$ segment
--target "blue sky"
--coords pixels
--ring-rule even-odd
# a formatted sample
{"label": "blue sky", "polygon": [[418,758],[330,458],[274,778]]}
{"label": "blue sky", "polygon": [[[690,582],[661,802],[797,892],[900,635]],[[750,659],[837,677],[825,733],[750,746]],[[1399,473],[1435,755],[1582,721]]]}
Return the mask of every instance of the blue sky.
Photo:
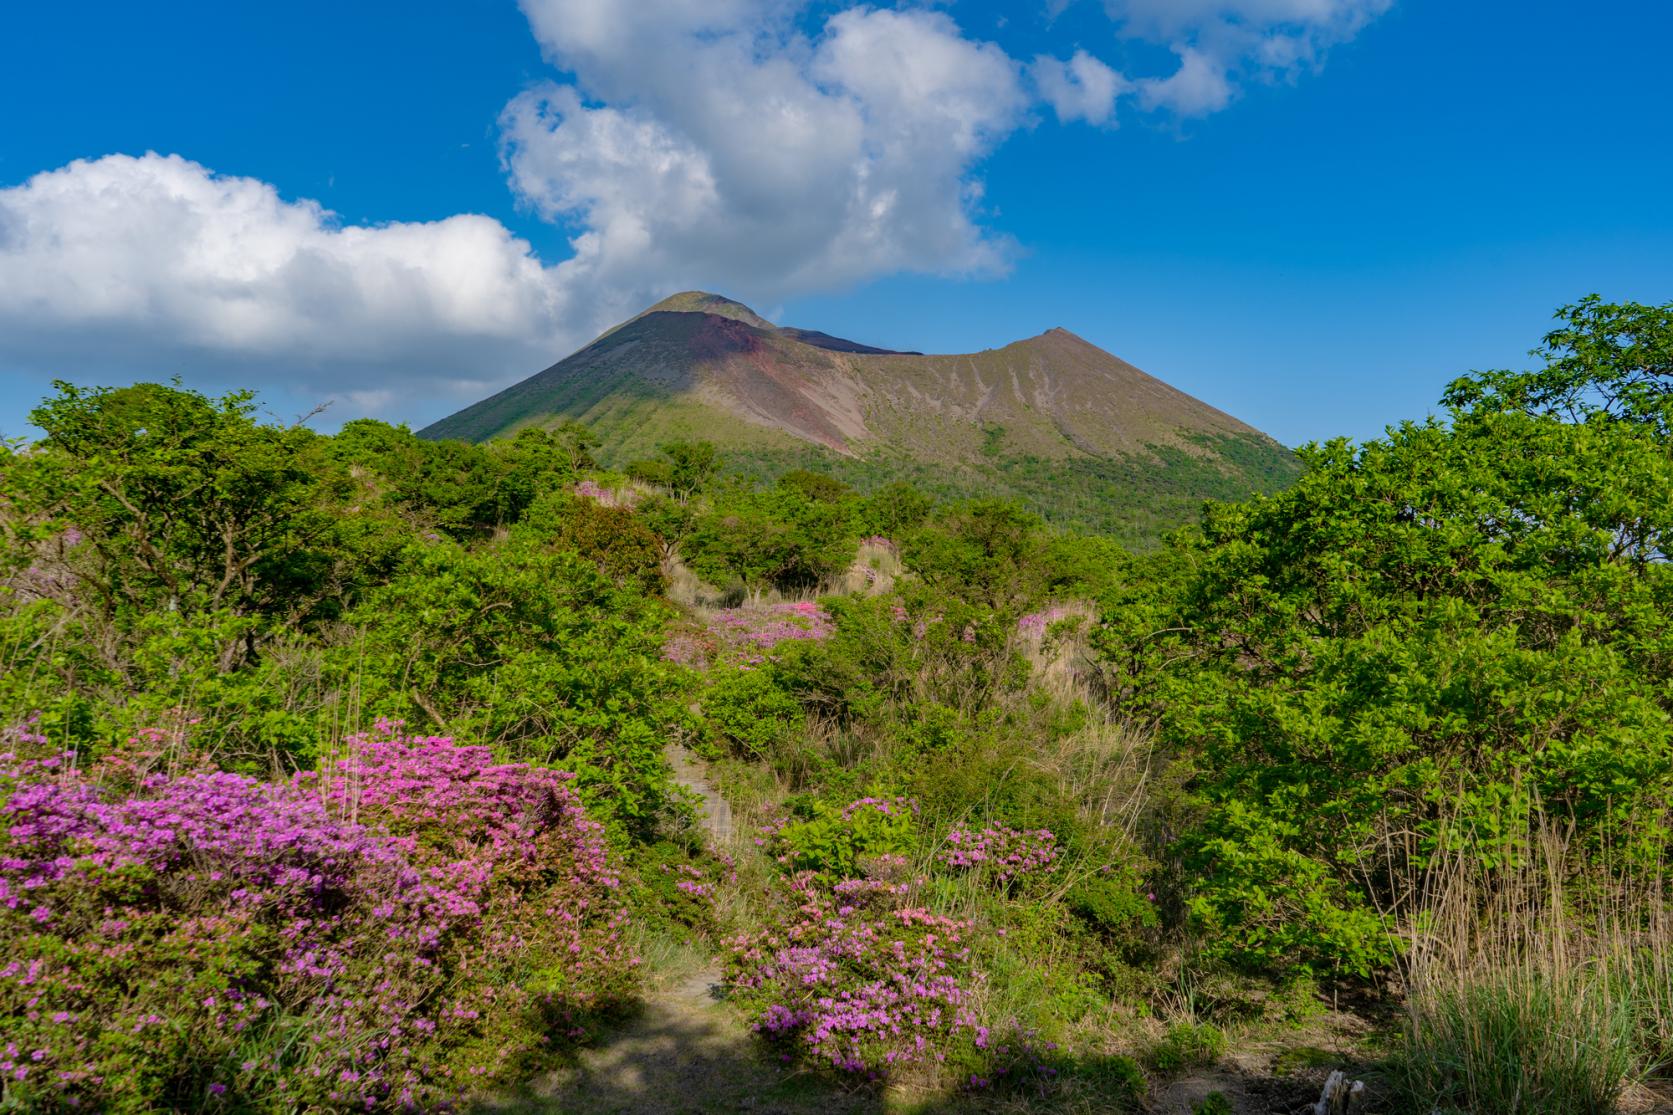
{"label": "blue sky", "polygon": [[1673,7],[1656,3],[1443,3],[1438,0],[1135,0],[875,6],[784,0],[549,0],[339,5],[309,2],[273,7],[222,4],[13,6],[0,39],[0,432],[16,434],[51,376],[110,383],[177,374],[206,389],[247,384],[286,417],[331,397],[326,426],[366,412],[419,425],[543,366],[655,296],[695,285],[734,294],[776,319],[889,346],[952,352],[994,346],[1060,324],[1292,444],[1339,434],[1372,437],[1388,422],[1425,414],[1447,380],[1468,368],[1522,364],[1557,306],[1589,292],[1654,303],[1673,300],[1672,69]]}

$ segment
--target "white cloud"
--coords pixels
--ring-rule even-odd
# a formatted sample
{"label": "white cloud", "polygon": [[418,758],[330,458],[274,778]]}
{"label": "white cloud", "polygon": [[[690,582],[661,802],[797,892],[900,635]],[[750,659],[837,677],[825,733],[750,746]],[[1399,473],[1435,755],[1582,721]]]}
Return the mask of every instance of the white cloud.
{"label": "white cloud", "polygon": [[[1393,0],[1102,0],[1121,37],[1161,43],[1170,47],[1179,59],[1178,68],[1169,76],[1140,79],[1137,83],[1144,107],[1168,110],[1183,116],[1199,116],[1222,110],[1235,98],[1241,81],[1289,81],[1302,72],[1320,66],[1329,48],[1348,40],[1392,6]],[[1059,12],[1072,0],[1049,0],[1048,11]]]}
{"label": "white cloud", "polygon": [[1179,58],[1179,68],[1167,78],[1146,79],[1139,82],[1140,97],[1147,108],[1165,108],[1183,116],[1203,116],[1223,109],[1232,100],[1233,90],[1223,66],[1211,57],[1189,46],[1176,47]]}
{"label": "white cloud", "polygon": [[284,200],[273,187],[256,179],[222,176],[180,157],[145,154],[75,162],[0,191],[0,362],[22,370],[79,371],[92,365],[132,374],[212,370],[333,391],[348,379],[359,389],[503,375],[564,335],[566,300],[552,273],[495,219],[465,214],[433,222],[342,227],[317,202]]}
{"label": "white cloud", "polygon": [[525,11],[550,59],[576,75],[578,87],[545,85],[513,101],[502,118],[506,162],[515,191],[544,215],[578,225],[572,272],[645,297],[668,288],[709,284],[764,301],[895,272],[963,273],[996,271],[1004,266],[1006,245],[982,230],[975,213],[981,190],[971,176],[978,161],[1022,122],[1027,107],[1018,65],[996,46],[967,40],[945,13],[854,8],[839,12],[814,36],[803,35],[790,21],[796,6],[763,0],[710,4],[655,0],[652,14],[599,0],[526,0]]}
{"label": "white cloud", "polygon": [[1042,98],[1052,106],[1061,123],[1084,121],[1095,126],[1113,122],[1117,97],[1130,88],[1129,80],[1084,50],[1078,50],[1067,62],[1044,55],[1037,56],[1030,67],[1030,74]]}

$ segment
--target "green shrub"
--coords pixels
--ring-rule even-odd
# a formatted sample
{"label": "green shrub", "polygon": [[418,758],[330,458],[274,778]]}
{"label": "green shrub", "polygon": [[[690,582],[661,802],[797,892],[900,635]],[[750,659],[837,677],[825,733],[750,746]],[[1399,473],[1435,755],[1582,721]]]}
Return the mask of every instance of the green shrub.
{"label": "green shrub", "polygon": [[1538,804],[1573,821],[1580,840],[1646,866],[1668,853],[1673,789],[1673,567],[1664,558],[1673,546],[1673,453],[1668,453],[1673,310],[1588,303],[1562,311],[1564,326],[1547,338],[1543,372],[1482,374],[1456,382],[1447,394],[1448,417],[1390,427],[1384,437],[1356,445],[1340,440],[1302,451],[1309,471],[1283,495],[1209,509],[1200,533],[1178,539],[1185,575],[1156,583],[1165,601],[1111,617],[1101,633],[1110,690],[1134,719],[1151,717],[1189,778],[1182,868],[1195,882],[1191,909],[1217,954],[1264,966],[1368,975],[1393,960],[1380,910],[1406,909],[1429,863],[1457,839],[1482,866],[1513,864]]}
{"label": "green shrub", "polygon": [[814,497],[796,486],[757,491],[738,488],[715,494],[710,505],[695,515],[680,549],[696,574],[715,584],[740,583],[749,590],[806,591],[844,571],[855,558],[858,540],[853,499]]}
{"label": "green shrub", "polygon": [[1231,1102],[1223,1092],[1213,1091],[1192,1106],[1192,1115],[1233,1115],[1234,1109]]}
{"label": "green shrub", "polygon": [[629,893],[636,920],[644,924],[677,927],[680,935],[692,932],[712,935],[718,928],[714,905],[717,865],[693,858],[689,849],[665,840],[638,848],[634,884]]}
{"label": "green shrub", "polygon": [[1211,1065],[1224,1055],[1226,1048],[1226,1037],[1219,1028],[1209,1023],[1173,1023],[1168,1027],[1163,1038],[1150,1049],[1147,1060],[1158,1073],[1169,1075],[1193,1068]]}
{"label": "green shrub", "polygon": [[649,596],[664,592],[667,582],[661,570],[661,540],[627,507],[608,507],[594,500],[557,491],[537,498],[517,529],[533,539],[571,550],[614,584]]}
{"label": "green shrub", "polygon": [[904,799],[867,797],[839,806],[823,801],[813,801],[808,818],[788,824],[777,834],[784,858],[791,869],[812,871],[829,880],[858,877],[863,859],[887,855],[903,855],[913,848],[915,833],[914,804]]}
{"label": "green shrub", "polygon": [[779,755],[782,747],[802,727],[805,717],[801,704],[779,687],[772,669],[717,669],[702,697],[702,706],[706,721],[731,753],[760,760],[771,760]]}
{"label": "green shrub", "polygon": [[506,757],[542,763],[562,763],[577,774],[584,799],[618,831],[647,835],[668,802],[667,764],[661,752],[671,727],[682,720],[679,677],[660,657],[667,607],[607,580],[573,553],[551,550],[515,535],[507,542],[470,551],[446,542],[413,547],[400,574],[374,592],[348,617],[358,630],[353,640],[328,652],[328,673],[335,687],[358,690],[364,704],[416,723],[431,721],[441,730],[482,739]]}

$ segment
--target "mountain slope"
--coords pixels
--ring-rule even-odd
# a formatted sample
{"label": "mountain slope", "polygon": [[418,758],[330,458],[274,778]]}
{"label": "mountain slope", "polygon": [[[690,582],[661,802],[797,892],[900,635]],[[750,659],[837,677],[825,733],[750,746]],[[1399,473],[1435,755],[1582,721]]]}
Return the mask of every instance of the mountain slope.
{"label": "mountain slope", "polygon": [[713,440],[735,466],[766,476],[797,466],[817,465],[864,486],[904,477],[947,495],[1002,494],[1018,496],[1048,516],[1140,539],[1190,518],[1203,498],[1234,498],[1283,485],[1299,469],[1292,454],[1254,429],[1060,328],[998,349],[957,356],[894,352],[811,331],[776,327],[738,302],[689,291],[659,303],[544,371],[421,431],[423,437],[486,440],[527,427],[580,419],[604,438],[606,461],[617,464],[654,454],[658,445],[680,437]]}

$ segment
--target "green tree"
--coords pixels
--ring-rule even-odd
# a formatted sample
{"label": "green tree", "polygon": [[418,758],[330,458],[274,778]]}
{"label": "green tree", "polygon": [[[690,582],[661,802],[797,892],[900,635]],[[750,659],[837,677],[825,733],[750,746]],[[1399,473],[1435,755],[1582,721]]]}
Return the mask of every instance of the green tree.
{"label": "green tree", "polygon": [[540,431],[491,448],[460,441],[430,441],[419,438],[406,428],[368,419],[349,421],[329,445],[332,456],[376,481],[370,485],[373,498],[387,498],[421,529],[435,529],[462,540],[483,536],[516,520],[533,496],[542,475],[560,466],[549,436]]}
{"label": "green tree", "polygon": [[568,489],[580,469],[594,467],[587,445],[597,440],[586,427],[571,422],[554,433],[532,427],[521,430],[512,438],[492,443],[488,447],[501,473],[501,483],[505,492],[504,504],[509,521],[520,521],[542,495]]}
{"label": "green tree", "polygon": [[935,501],[910,484],[898,481],[883,486],[863,499],[859,515],[863,530],[896,541],[921,525],[933,509]]}
{"label": "green tree", "polygon": [[[1183,599],[1145,615],[1143,633],[1116,618],[1102,638],[1132,711],[1157,717],[1164,737],[1194,770],[1195,821],[1184,845],[1197,886],[1191,909],[1226,955],[1257,963],[1334,966],[1364,974],[1388,956],[1379,911],[1400,914],[1437,847],[1460,844],[1489,866],[1517,861],[1536,808],[1573,823],[1581,840],[1610,841],[1617,854],[1659,860],[1673,831],[1673,566],[1666,561],[1668,529],[1673,529],[1673,451],[1642,361],[1669,345],[1668,314],[1641,307],[1603,307],[1590,300],[1564,310],[1542,371],[1472,375],[1450,388],[1448,420],[1403,424],[1358,448],[1340,440],[1303,451],[1309,471],[1288,493],[1209,511],[1200,535],[1182,540]],[[1615,327],[1625,320],[1639,331],[1627,342]]]}
{"label": "green tree", "polygon": [[575,473],[583,472],[598,467],[594,452],[603,444],[600,438],[588,425],[572,419],[566,419],[551,431],[550,439],[561,448],[567,459],[568,471]]}
{"label": "green tree", "polygon": [[334,686],[357,689],[366,708],[493,745],[500,753],[517,760],[559,764],[576,771],[590,803],[625,832],[647,835],[667,800],[666,766],[661,749],[670,725],[679,719],[673,672],[659,658],[668,607],[628,586],[624,588],[572,549],[550,547],[533,532],[514,531],[507,541],[469,550],[447,541],[412,548],[399,575],[374,591],[346,618],[357,634],[331,650],[328,667]]}
{"label": "green tree", "polygon": [[1663,436],[1673,432],[1673,302],[1658,307],[1632,303],[1606,303],[1596,293],[1558,311],[1559,324],[1531,354],[1544,360],[1544,368],[1529,372],[1492,371],[1462,378],[1450,386],[1444,400],[1453,410],[1519,410],[1528,414],[1554,415],[1575,422],[1601,419],[1637,422],[1654,426]]}
{"label": "green tree", "polygon": [[707,486],[720,464],[715,444],[707,441],[672,441],[661,446],[660,451],[669,463],[669,487],[682,503]]}
{"label": "green tree", "polygon": [[980,500],[962,504],[912,536],[904,552],[904,563],[928,583],[992,607],[1013,609],[1040,597],[1048,582],[1044,565],[1037,559],[1049,536],[1041,519],[1013,503],[997,500]]}
{"label": "green tree", "polygon": [[[311,431],[257,424],[248,392],[212,399],[193,391],[153,384],[87,389],[60,382],[57,395],[32,412],[30,420],[46,433],[39,451],[10,457],[6,475],[15,516],[59,521],[85,541],[85,559],[67,568],[78,587],[78,606],[92,609],[114,630],[129,630],[147,615],[224,613],[235,618],[261,617],[289,625],[308,624],[341,604],[347,555],[332,500],[348,492],[346,476],[330,470]],[[229,669],[255,648],[247,638],[223,649],[223,666]]]}
{"label": "green tree", "polygon": [[833,502],[809,498],[798,487],[781,487],[758,492],[740,488],[718,495],[707,509],[695,517],[681,548],[699,576],[721,585],[735,584],[756,591],[768,588],[808,590],[843,571],[853,561],[858,543],[852,501]]}
{"label": "green tree", "polygon": [[839,503],[853,497],[853,489],[834,477],[807,469],[793,469],[780,477],[778,482],[780,486],[799,493],[806,499],[822,503]]}

